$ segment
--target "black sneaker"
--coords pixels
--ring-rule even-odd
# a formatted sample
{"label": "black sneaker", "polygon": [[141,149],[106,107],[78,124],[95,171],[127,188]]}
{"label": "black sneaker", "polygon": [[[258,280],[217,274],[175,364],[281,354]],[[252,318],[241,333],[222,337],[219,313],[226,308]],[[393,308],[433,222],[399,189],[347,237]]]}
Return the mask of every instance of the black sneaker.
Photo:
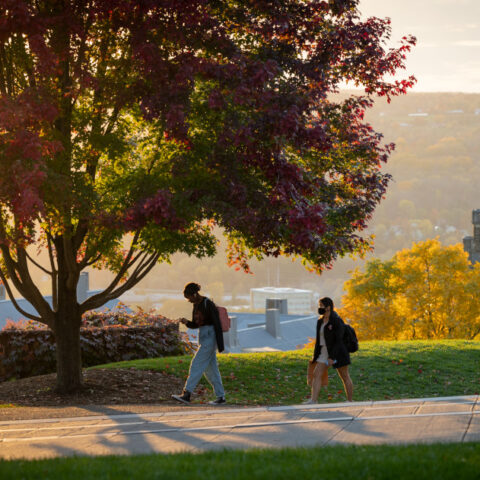
{"label": "black sneaker", "polygon": [[217,397],[217,399],[213,401],[208,402],[209,405],[213,405],[217,406],[219,405],[226,404],[226,400],[225,397]]}
{"label": "black sneaker", "polygon": [[171,397],[179,402],[186,404],[190,404],[190,400],[191,394],[189,391],[184,390],[182,394],[183,395],[172,395]]}

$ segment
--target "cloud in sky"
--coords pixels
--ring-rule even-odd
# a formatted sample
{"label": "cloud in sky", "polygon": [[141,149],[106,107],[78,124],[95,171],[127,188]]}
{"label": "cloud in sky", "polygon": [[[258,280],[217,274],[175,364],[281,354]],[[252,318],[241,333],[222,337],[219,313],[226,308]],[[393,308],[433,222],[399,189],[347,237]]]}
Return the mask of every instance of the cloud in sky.
{"label": "cloud in sky", "polygon": [[454,42],[454,45],[468,47],[480,47],[480,40],[466,40],[464,41],[460,41]]}
{"label": "cloud in sky", "polygon": [[475,30],[480,28],[480,24],[467,24],[463,25],[447,25],[444,27],[447,31],[456,32],[456,33],[461,32],[468,32],[472,30]]}
{"label": "cloud in sky", "polygon": [[[364,16],[390,17],[392,22],[392,37],[389,46],[396,46],[403,35],[411,34],[417,37],[417,45],[407,57],[407,74],[414,74],[418,80],[415,91],[451,91],[480,92],[480,67],[476,61],[479,53],[476,49],[480,46],[480,0],[372,0],[360,0],[359,9]],[[401,72],[401,78],[405,72]]]}

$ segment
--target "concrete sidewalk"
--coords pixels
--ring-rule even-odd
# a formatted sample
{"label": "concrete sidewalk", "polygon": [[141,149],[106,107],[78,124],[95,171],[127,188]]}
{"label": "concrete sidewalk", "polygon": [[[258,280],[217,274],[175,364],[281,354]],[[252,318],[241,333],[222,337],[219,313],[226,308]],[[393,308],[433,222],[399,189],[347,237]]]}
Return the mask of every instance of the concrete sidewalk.
{"label": "concrete sidewalk", "polygon": [[464,396],[410,400],[274,407],[201,409],[188,407],[178,408],[174,410],[137,413],[84,416],[73,418],[56,418],[8,421],[0,422],[0,458],[7,459],[23,458],[28,459],[83,455],[125,455],[151,453],[197,452],[226,448],[242,449],[249,448],[273,448],[303,446],[320,446],[340,444],[394,444],[480,441],[480,405],[478,396]]}

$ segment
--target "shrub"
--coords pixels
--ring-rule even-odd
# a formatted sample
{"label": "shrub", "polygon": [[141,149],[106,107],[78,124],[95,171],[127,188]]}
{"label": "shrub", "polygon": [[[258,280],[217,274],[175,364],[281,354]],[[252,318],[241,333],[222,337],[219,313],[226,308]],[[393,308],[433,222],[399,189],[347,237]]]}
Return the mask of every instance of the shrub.
{"label": "shrub", "polygon": [[55,359],[55,349],[53,333],[48,329],[16,329],[11,327],[0,332],[0,381],[4,381],[13,378],[19,378],[49,373],[55,371],[56,360]]}
{"label": "shrub", "polygon": [[[191,351],[192,347],[185,334],[179,331],[178,323],[161,316],[143,312],[132,314],[123,309],[117,312],[90,313],[84,316],[80,337],[82,356],[82,363],[84,367],[126,360],[150,358],[173,355],[180,355]],[[41,324],[29,321],[9,322],[0,333],[0,381],[54,372],[56,368],[56,355],[55,340],[53,332]]]}
{"label": "shrub", "polygon": [[111,325],[140,326],[149,326],[162,325],[166,322],[170,322],[171,320],[164,316],[156,314],[152,311],[147,312],[141,309],[137,312],[133,312],[127,308],[124,304],[120,303],[114,310],[105,309],[103,312],[91,311],[85,313],[82,318],[82,326],[87,327],[101,327]]}

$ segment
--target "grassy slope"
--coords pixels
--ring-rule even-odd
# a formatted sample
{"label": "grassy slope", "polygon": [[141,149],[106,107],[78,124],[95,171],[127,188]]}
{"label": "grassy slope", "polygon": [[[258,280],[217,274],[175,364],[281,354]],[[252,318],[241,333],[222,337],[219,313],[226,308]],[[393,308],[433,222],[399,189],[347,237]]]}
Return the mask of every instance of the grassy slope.
{"label": "grassy slope", "polygon": [[[480,391],[480,342],[457,340],[440,341],[416,341],[394,342],[378,341],[362,342],[360,351],[352,355],[351,376],[355,386],[354,401],[476,394]],[[311,356],[311,350],[305,349],[287,352],[218,355],[219,363],[229,403],[238,404],[292,404],[301,402],[308,394],[305,378],[307,361]],[[138,360],[107,365],[112,368],[125,367],[158,370],[186,378],[191,357],[166,357],[168,358]],[[335,371],[331,369],[328,396],[319,400],[337,402],[344,400],[343,388]]]}
{"label": "grassy slope", "polygon": [[[480,479],[480,443],[461,444],[413,445],[405,446],[339,446],[275,450],[212,452],[194,455],[188,454],[60,459],[35,461],[0,461],[0,478],[14,478],[51,480],[112,479],[127,478],[133,480],[192,478],[243,480],[280,478],[285,479],[294,478],[332,480],[342,479],[369,480],[409,479],[425,480],[434,478],[438,480]],[[355,400],[476,394],[480,389],[480,342],[452,340],[429,342],[365,342],[354,356],[351,371],[356,388]],[[311,350],[298,350],[289,352],[230,355],[219,355],[219,361],[230,403],[245,404],[280,404],[297,403],[309,393],[305,383],[306,362],[311,357]],[[160,370],[183,377],[187,375],[190,357],[169,357],[111,364],[110,368],[129,367]],[[329,401],[341,401],[345,398],[336,374],[332,371]]]}

